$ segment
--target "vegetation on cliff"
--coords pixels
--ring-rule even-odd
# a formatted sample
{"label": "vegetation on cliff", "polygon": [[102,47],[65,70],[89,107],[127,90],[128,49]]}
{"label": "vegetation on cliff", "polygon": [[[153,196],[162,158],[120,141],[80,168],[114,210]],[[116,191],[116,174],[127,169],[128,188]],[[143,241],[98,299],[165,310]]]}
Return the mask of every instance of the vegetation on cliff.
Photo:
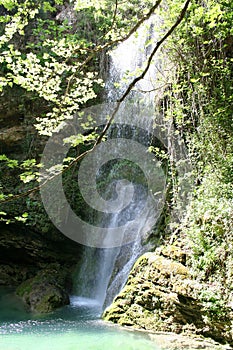
{"label": "vegetation on cliff", "polygon": [[[105,314],[105,318],[121,324],[133,325],[140,328],[158,330],[170,329],[178,332],[190,330],[194,333],[210,335],[216,339],[232,343],[232,268],[233,186],[232,179],[233,129],[232,102],[233,94],[232,85],[233,51],[232,15],[233,1],[213,1],[209,0],[191,3],[185,19],[167,41],[162,53],[165,63],[164,72],[170,66],[170,71],[160,81],[165,85],[163,97],[160,101],[161,110],[165,118],[171,120],[177,130],[182,136],[188,149],[195,181],[186,209],[180,211],[178,220],[172,217],[173,201],[168,202],[165,219],[160,229],[165,235],[165,243],[170,251],[172,241],[176,249],[180,246],[186,252],[186,262],[182,262],[188,267],[191,280],[187,283],[187,276],[178,277],[180,287],[169,286],[176,277],[171,266],[167,283],[152,276],[144,279],[145,273],[166,274],[165,259],[158,257],[158,253],[152,254],[153,259],[164,262],[161,270],[160,266],[152,267],[150,263],[146,263],[145,271],[141,273],[136,269],[143,264],[141,260],[136,263],[125,288]],[[161,10],[165,27],[171,26],[171,19],[175,14],[179,1],[168,1]],[[176,177],[171,172],[171,199],[176,197]],[[191,320],[188,321],[190,311],[182,309],[191,306]],[[201,288],[198,294],[194,291],[195,287]],[[164,292],[169,293],[163,299]],[[168,17],[165,12],[170,9]],[[192,289],[188,291],[184,285]],[[174,258],[179,262],[179,256]]]}
{"label": "vegetation on cliff", "polygon": [[[232,1],[205,1],[192,4],[186,17],[168,43],[165,51],[175,66],[174,75],[165,95],[166,102],[165,115],[172,118],[177,128],[185,139],[188,147],[196,182],[190,205],[186,213],[186,217],[181,228],[189,237],[192,242],[193,253],[193,262],[202,273],[202,277],[206,278],[217,270],[223,270],[228,259],[232,259],[231,253],[233,208],[232,203],[233,145],[232,102],[233,94],[231,81],[232,77],[233,56],[232,9],[233,5]],[[175,1],[172,6],[176,7]]]}
{"label": "vegetation on cliff", "polygon": [[[173,262],[162,259],[164,263],[169,264],[169,276],[177,276],[188,285],[187,270],[207,295],[190,296],[183,285],[175,285],[180,291],[170,291],[171,303],[163,298],[164,288],[174,288],[170,278],[161,280],[163,290],[154,286],[155,276],[150,277],[153,281],[146,280],[143,293],[139,292],[140,280],[129,294],[135,293],[137,309],[132,310],[127,294],[118,310],[123,315],[113,320],[149,328],[154,324],[155,330],[164,317],[169,318],[174,309],[185,311],[173,325],[166,323],[172,329],[189,322],[190,308],[197,310],[195,329],[204,334],[213,335],[217,328],[218,340],[222,337],[229,341],[232,323],[230,308],[233,300],[232,281],[233,258],[232,254],[233,198],[233,131],[232,108],[233,93],[232,86],[233,47],[232,14],[233,0],[209,0],[186,3],[184,12],[182,0],[114,2],[110,1],[65,1],[61,0],[47,1],[43,0],[31,1],[1,0],[0,5],[0,35],[1,69],[0,74],[2,134],[0,201],[2,221],[9,223],[16,220],[29,224],[46,233],[51,229],[36,191],[38,187],[38,172],[41,166],[40,156],[44,143],[58,125],[92,104],[100,102],[103,97],[103,87],[108,69],[107,51],[129,37],[156,9],[162,19],[158,44],[149,42],[147,46],[154,45],[154,53],[164,44],[160,54],[164,65],[162,74],[157,76],[161,81],[161,89],[158,93],[157,105],[165,120],[171,121],[176,131],[184,139],[195,180],[187,208],[181,210],[178,218],[174,219],[171,214],[178,198],[179,187],[171,153],[164,154],[164,150],[153,150],[170,165],[166,208],[159,228],[166,240],[172,233],[172,241],[177,242],[185,249],[186,261]],[[93,126],[92,131],[86,135],[79,134],[67,140],[72,147],[68,158],[60,171],[74,168],[84,151],[101,142],[104,135],[95,130],[94,121],[90,119],[87,129]],[[64,181],[67,185],[67,195],[71,197],[75,191],[71,189],[76,180],[72,171],[64,173]],[[145,324],[135,316],[140,313],[143,302],[148,317]],[[200,320],[212,323],[208,330],[199,331],[203,324]],[[149,323],[150,317],[155,317],[154,310],[158,310],[156,323]],[[131,83],[119,103],[135,86]],[[82,211],[79,198],[75,197],[77,210]],[[223,310],[229,313],[229,322],[224,319]],[[161,257],[156,257],[156,268],[162,262]],[[127,316],[128,307],[135,317]],[[166,306],[160,316],[161,304]],[[138,80],[145,72],[139,71]],[[106,126],[106,130],[111,122],[111,117]],[[8,112],[12,105],[13,113]]]}

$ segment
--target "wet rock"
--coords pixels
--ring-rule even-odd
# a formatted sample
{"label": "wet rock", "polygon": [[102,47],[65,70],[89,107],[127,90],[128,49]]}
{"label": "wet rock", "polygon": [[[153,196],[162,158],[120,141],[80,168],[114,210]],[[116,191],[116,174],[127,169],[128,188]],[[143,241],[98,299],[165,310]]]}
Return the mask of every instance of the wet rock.
{"label": "wet rock", "polygon": [[38,233],[23,225],[17,224],[5,225],[4,223],[0,223],[0,285],[11,286],[16,286],[28,279],[36,275],[37,272],[45,268],[52,263],[57,263],[71,271],[76,265],[81,254],[80,246],[63,235],[55,232],[51,232],[47,235]]}
{"label": "wet rock", "polygon": [[18,296],[20,296],[32,312],[41,313],[48,313],[56,309],[65,305],[69,304],[69,294],[68,294],[70,285],[69,280],[69,275],[67,270],[61,268],[61,266],[57,264],[48,266],[49,267],[41,271],[33,278],[29,279],[25,281],[18,287],[16,292]]}
{"label": "wet rock", "polygon": [[[212,338],[219,342],[232,344],[232,325],[231,321],[233,317],[231,309],[221,305],[217,297],[213,299],[214,289],[210,286],[199,283],[193,279],[190,271],[184,264],[186,260],[185,253],[178,247],[169,246],[159,248],[154,252],[147,253],[140,257],[134,266],[130,274],[126,285],[116,298],[113,303],[104,313],[103,319],[125,326],[132,326],[135,328],[148,330],[154,332],[169,332],[194,334]],[[205,300],[202,296],[205,290]]]}
{"label": "wet rock", "polygon": [[18,285],[23,281],[31,277],[35,274],[35,269],[31,266],[23,266],[17,265],[10,263],[6,264],[1,264],[0,267],[0,286],[11,286]]}

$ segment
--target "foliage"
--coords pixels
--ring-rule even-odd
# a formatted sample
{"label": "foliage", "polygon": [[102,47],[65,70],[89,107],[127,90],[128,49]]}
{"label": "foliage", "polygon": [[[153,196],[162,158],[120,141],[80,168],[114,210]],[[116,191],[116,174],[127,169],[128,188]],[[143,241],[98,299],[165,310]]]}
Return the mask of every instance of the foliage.
{"label": "foliage", "polygon": [[[233,152],[232,101],[233,97],[232,80],[233,72],[232,68],[233,59],[232,12],[233,4],[232,0],[222,1],[207,0],[193,2],[186,17],[176,32],[168,39],[165,52],[169,64],[175,67],[169,77],[170,85],[166,86],[165,99],[166,103],[164,113],[166,118],[172,119],[174,124],[186,141],[196,181],[196,187],[192,194],[192,199],[186,213],[186,219],[182,222],[180,227],[182,231],[188,234],[193,254],[192,264],[198,276],[207,279],[217,273],[223,282],[227,267],[227,260],[232,261],[232,219],[233,215],[232,156]],[[171,15],[175,12],[180,0],[167,2]],[[173,16],[165,17],[164,26],[169,26]]]}
{"label": "foliage", "polygon": [[[92,2],[88,1],[44,0],[30,1],[2,0],[0,18],[0,61],[1,65],[0,78],[0,90],[3,96],[18,88],[21,89],[24,103],[31,102],[42,107],[33,118],[34,125],[41,136],[50,136],[63,120],[70,119],[81,109],[99,101],[103,87],[102,73],[99,64],[102,56],[106,56],[106,49],[112,47],[132,34],[139,23],[144,21],[146,15],[151,9],[153,2],[136,0],[119,3],[111,0]],[[38,199],[32,194],[33,187],[37,188],[38,172],[40,165],[37,152],[33,152],[31,159],[10,159],[8,155],[1,155],[1,162],[2,186],[1,200],[6,201],[4,205],[3,220],[9,222],[12,211],[17,213],[14,217],[20,218],[23,211],[30,209],[35,217],[41,211],[37,204]],[[97,132],[86,135],[74,135],[64,141],[69,143],[79,151],[82,147],[94,142],[98,136]],[[31,194],[25,204],[21,207],[21,192]],[[6,181],[5,168],[12,168],[12,179]],[[13,196],[17,204],[13,211],[7,201]],[[67,159],[59,170],[60,171],[67,167],[74,159]],[[56,174],[59,169],[51,169],[51,175]],[[25,184],[22,192],[22,184],[19,179]],[[6,219],[6,211],[9,215]],[[14,196],[18,192],[19,196]]]}
{"label": "foliage", "polygon": [[[55,6],[49,1],[39,0],[32,2],[28,0],[22,4],[15,1],[3,1],[2,3],[6,10],[4,15],[0,17],[0,21],[4,23],[0,40],[0,46],[2,51],[0,62],[6,68],[0,79],[0,90],[3,91],[4,87],[17,85],[28,91],[33,91],[49,104],[49,111],[44,115],[38,117],[36,126],[40,134],[49,136],[61,121],[72,117],[81,107],[97,97],[96,89],[103,84],[98,72],[93,71],[93,63],[87,65],[88,61],[93,61],[96,57],[96,52],[101,51],[102,42],[107,47],[106,40],[121,40],[144,13],[150,8],[151,2],[144,2],[133,1],[129,3],[120,4],[109,1],[99,1],[95,3],[87,1],[76,1],[73,5],[70,1],[67,5],[66,1],[55,1]],[[28,42],[21,49],[15,40],[16,36],[28,38]],[[58,11],[62,5],[72,13],[71,18],[67,17]],[[59,12],[55,18],[50,14],[54,12]],[[95,34],[100,33],[98,38]]]}
{"label": "foliage", "polygon": [[[159,93],[164,120],[171,120],[176,130],[185,140],[196,181],[196,189],[191,193],[192,199],[185,213],[186,219],[181,222],[180,228],[188,234],[193,252],[193,265],[197,271],[202,271],[201,277],[206,278],[225,267],[226,258],[231,258],[231,247],[233,243],[231,237],[233,205],[233,195],[232,182],[233,178],[232,111],[233,92],[232,88],[233,38],[232,22],[233,18],[232,0],[199,0],[191,3],[185,19],[168,39],[161,55],[165,66],[161,76],[163,87]],[[154,4],[151,0],[121,2],[109,0],[82,1],[44,0],[31,1],[1,0],[0,4],[4,9],[0,17],[0,60],[2,67],[0,74],[0,91],[4,93],[19,86],[27,96],[33,96],[42,107],[36,118],[36,128],[40,135],[50,136],[62,121],[71,118],[84,107],[100,101],[104,83],[101,75],[100,62],[102,56],[106,57],[106,51],[121,41],[125,40]],[[1,199],[10,199],[15,188],[20,193],[22,184],[15,185],[19,178],[24,184],[24,189],[30,191],[35,186],[38,177],[39,159],[28,157],[22,160],[12,159],[7,155],[1,155]],[[11,217],[26,219],[37,226],[44,216],[37,196],[30,195],[26,200]],[[62,166],[62,170],[71,164],[81,152],[95,142],[99,134],[95,131],[86,135],[74,135],[64,141],[72,144],[72,150]],[[183,5],[181,0],[163,0],[160,10],[162,34],[173,25]],[[168,196],[171,203],[170,208],[175,205],[175,198],[180,189],[176,174],[165,151],[155,147],[150,149],[157,155],[163,164],[170,163],[171,192]],[[70,185],[76,181],[75,170],[63,174],[70,200],[75,197],[78,204],[76,209],[82,211],[80,193]],[[134,172],[134,167],[124,162],[113,164],[122,174]],[[4,182],[10,170],[16,179],[7,182],[7,188],[3,188]],[[4,221],[9,220],[9,206],[1,212]],[[59,170],[51,168],[53,175]],[[91,119],[87,128],[95,122]]]}

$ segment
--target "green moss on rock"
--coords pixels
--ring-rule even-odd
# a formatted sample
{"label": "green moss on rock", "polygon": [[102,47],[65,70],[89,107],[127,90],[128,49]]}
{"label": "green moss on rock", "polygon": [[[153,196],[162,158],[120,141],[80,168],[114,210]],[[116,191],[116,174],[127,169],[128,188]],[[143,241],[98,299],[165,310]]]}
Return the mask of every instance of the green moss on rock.
{"label": "green moss on rock", "polygon": [[[211,300],[203,302],[202,294],[204,289],[207,289],[207,295],[212,295],[211,288],[192,279],[192,276],[188,268],[181,262],[183,258],[183,252],[177,247],[169,246],[165,248],[160,248],[153,252],[146,253],[137,260],[129,276],[127,284],[115,299],[112,305],[106,309],[103,315],[103,319],[123,325],[130,326],[136,328],[159,332],[173,332],[178,333],[185,332],[211,337],[217,341],[233,343],[232,338],[232,328],[229,320],[233,318],[232,312],[230,308],[224,308],[223,312],[218,308],[214,313],[210,304]],[[178,261],[174,261],[176,256]],[[172,258],[168,258],[171,254]]]}
{"label": "green moss on rock", "polygon": [[68,289],[69,285],[68,280],[68,271],[61,269],[60,264],[50,264],[46,269],[42,270],[33,278],[29,279],[25,281],[18,287],[16,292],[18,296],[20,296],[27,305],[31,311],[38,313],[48,313],[62,306],[69,304],[69,300]]}

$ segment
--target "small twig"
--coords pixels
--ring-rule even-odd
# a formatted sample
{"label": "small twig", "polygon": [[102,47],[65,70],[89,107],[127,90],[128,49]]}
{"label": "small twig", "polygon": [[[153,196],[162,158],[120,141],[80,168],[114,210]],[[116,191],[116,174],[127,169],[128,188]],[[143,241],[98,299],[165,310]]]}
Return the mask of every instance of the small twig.
{"label": "small twig", "polygon": [[172,83],[167,82],[167,83],[160,86],[156,88],[150,90],[146,90],[138,89],[136,90],[142,93],[150,93],[155,91],[160,90],[165,87],[171,84]]}
{"label": "small twig", "polygon": [[[80,69],[85,67],[96,55],[96,54],[105,50],[106,49],[115,45],[123,42],[130,38],[145,21],[148,20],[160,4],[162,0],[158,0],[153,7],[149,10],[147,14],[142,17],[136,24],[124,37],[111,41],[108,42],[104,45],[97,46],[97,47],[93,49],[92,54],[89,55],[76,72],[72,74],[69,80],[69,85],[70,87],[72,81],[80,70]],[[72,53],[72,56],[75,52],[80,51],[84,51],[86,50],[79,47],[75,49]],[[115,6],[115,11],[116,13],[117,9]]]}

